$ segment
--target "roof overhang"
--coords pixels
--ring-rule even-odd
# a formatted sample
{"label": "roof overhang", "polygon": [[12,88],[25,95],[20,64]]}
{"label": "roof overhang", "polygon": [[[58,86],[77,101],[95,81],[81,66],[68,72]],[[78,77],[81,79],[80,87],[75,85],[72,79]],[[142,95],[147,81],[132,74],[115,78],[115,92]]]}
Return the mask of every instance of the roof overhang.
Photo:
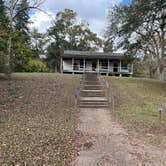
{"label": "roof overhang", "polygon": [[88,59],[124,59],[124,54],[120,53],[105,53],[99,52],[83,51],[71,51],[67,50],[63,52],[62,57],[65,58],[70,58],[85,59],[83,58]]}

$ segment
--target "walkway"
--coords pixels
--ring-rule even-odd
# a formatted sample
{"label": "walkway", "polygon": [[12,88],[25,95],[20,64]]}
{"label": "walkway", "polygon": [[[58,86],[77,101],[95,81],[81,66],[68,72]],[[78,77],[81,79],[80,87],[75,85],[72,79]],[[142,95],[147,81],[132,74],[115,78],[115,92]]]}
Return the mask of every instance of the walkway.
{"label": "walkway", "polygon": [[[142,141],[135,137],[131,137],[125,130],[121,125],[116,122],[111,115],[111,111],[107,107],[107,100],[104,95],[104,93],[99,95],[98,102],[92,90],[92,93],[87,94],[87,92],[81,92],[80,107],[81,107],[78,116],[79,124],[78,122],[77,130],[82,136],[80,140],[76,140],[81,143],[81,148],[78,156],[74,162],[72,166],[166,166],[166,150],[162,150],[155,147],[149,145],[145,145]],[[87,76],[88,81],[96,81],[97,85],[101,84],[94,78],[98,78],[94,76]],[[99,89],[94,88],[98,91]],[[94,97],[89,97],[92,95]],[[104,101],[104,105],[103,103],[102,99]],[[83,86],[86,87],[87,85]]]}

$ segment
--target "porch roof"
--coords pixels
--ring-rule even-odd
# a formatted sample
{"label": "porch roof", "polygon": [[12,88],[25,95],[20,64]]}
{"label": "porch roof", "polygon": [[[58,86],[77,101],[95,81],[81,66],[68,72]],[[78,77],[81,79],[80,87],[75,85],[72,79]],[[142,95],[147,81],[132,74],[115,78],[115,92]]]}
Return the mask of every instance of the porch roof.
{"label": "porch roof", "polygon": [[124,59],[124,54],[120,53],[106,53],[100,52],[84,51],[77,51],[65,50],[63,54],[62,55],[63,58],[80,58],[95,59]]}

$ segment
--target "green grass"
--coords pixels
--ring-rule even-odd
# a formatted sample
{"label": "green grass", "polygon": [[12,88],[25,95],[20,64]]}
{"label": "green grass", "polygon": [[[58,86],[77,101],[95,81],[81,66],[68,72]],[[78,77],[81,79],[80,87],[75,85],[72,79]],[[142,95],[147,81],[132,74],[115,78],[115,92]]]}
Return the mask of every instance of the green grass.
{"label": "green grass", "polygon": [[11,80],[0,79],[0,165],[31,165],[29,166],[38,165],[49,165],[66,166],[67,161],[71,151],[72,151],[75,132],[75,122],[74,118],[75,112],[75,104],[74,99],[75,89],[79,82],[79,76],[52,74],[23,74],[14,74]]}
{"label": "green grass", "polygon": [[[148,133],[152,134],[154,135],[153,139],[150,139],[149,141],[156,144],[166,147],[166,142],[164,141],[166,137],[166,82],[161,82],[156,80],[139,78],[125,78],[111,77],[107,77],[107,79],[113,91],[115,98],[115,110],[114,114],[117,116],[127,129],[138,132],[144,136]],[[158,111],[157,110],[162,107],[165,111],[162,115],[162,120],[160,120]]]}

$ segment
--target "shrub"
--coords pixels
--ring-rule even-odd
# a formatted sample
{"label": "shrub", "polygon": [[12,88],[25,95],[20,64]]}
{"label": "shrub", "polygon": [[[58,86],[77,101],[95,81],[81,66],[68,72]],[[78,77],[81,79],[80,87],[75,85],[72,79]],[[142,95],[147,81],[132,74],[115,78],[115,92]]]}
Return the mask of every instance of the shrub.
{"label": "shrub", "polygon": [[36,60],[30,60],[27,65],[26,70],[26,72],[48,72],[48,68],[47,67],[42,61],[38,60],[34,59]]}

